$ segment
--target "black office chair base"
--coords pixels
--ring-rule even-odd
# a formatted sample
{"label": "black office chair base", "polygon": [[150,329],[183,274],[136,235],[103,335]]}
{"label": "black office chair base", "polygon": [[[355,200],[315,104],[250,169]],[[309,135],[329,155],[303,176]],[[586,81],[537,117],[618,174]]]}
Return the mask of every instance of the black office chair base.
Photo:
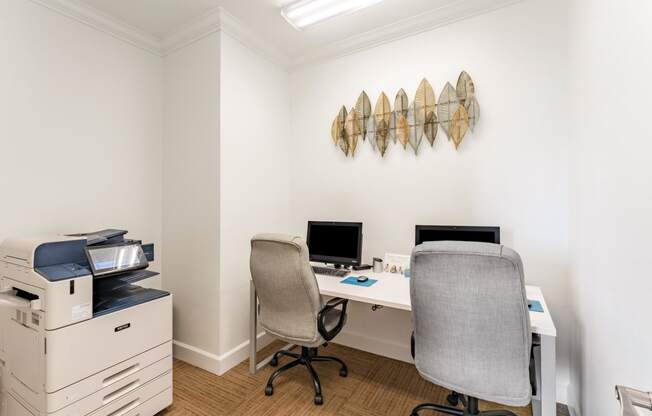
{"label": "black office chair base", "polygon": [[478,405],[478,399],[471,397],[467,398],[454,392],[446,398],[449,403],[462,401],[464,408],[462,409],[445,406],[436,404],[428,403],[421,404],[413,409],[410,416],[420,416],[419,412],[423,410],[429,410],[449,415],[462,416],[517,416],[513,412],[506,410],[500,410],[480,412]]}
{"label": "black office chair base", "polygon": [[348,377],[348,369],[345,363],[338,358],[330,356],[319,356],[316,348],[301,347],[301,354],[295,353],[288,351],[282,350],[275,353],[269,364],[273,367],[277,367],[279,357],[284,356],[295,358],[294,360],[275,371],[268,380],[265,390],[265,396],[272,396],[274,391],[273,384],[274,380],[282,373],[299,365],[305,366],[308,370],[314,385],[315,390],[314,405],[323,405],[323,399],[320,380],[312,365],[313,362],[335,362],[341,364],[340,377]]}

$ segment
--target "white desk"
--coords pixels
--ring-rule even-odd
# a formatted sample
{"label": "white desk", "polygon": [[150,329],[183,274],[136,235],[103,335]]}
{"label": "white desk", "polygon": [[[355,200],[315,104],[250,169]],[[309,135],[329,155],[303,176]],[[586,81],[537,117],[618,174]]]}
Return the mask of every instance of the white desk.
{"label": "white desk", "polygon": [[[545,312],[530,312],[530,316],[532,331],[540,340],[540,349],[535,349],[536,370],[538,382],[538,391],[532,402],[534,416],[556,416],[556,330],[555,326],[540,288],[535,286],[526,286],[527,299],[540,301]],[[374,273],[368,270],[351,274],[358,275],[362,274],[379,281],[373,285],[368,287],[339,283],[345,278],[322,275],[316,275],[321,294],[325,296],[345,298],[354,301],[391,308],[410,311],[411,307],[409,287],[409,279],[397,274],[385,273]],[[257,323],[258,317],[257,298],[255,288],[252,281],[251,285],[250,346],[250,373],[254,373],[268,364],[271,355],[257,364],[256,358],[257,352]]]}

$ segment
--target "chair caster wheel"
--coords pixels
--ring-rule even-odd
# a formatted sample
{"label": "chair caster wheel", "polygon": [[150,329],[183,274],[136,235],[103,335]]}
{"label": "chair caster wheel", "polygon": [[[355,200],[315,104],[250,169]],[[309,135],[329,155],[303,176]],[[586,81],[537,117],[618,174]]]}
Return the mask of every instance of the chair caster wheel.
{"label": "chair caster wheel", "polygon": [[458,406],[459,402],[459,396],[455,394],[451,394],[447,396],[447,401],[450,405],[454,406]]}
{"label": "chair caster wheel", "polygon": [[346,368],[342,368],[339,373],[340,377],[346,378],[348,375],[348,370]]}
{"label": "chair caster wheel", "polygon": [[273,394],[273,386],[269,385],[265,387],[265,395],[268,396],[272,396]]}
{"label": "chair caster wheel", "polygon": [[276,358],[272,358],[269,363],[270,366],[273,367],[277,367],[278,365],[278,359]]}
{"label": "chair caster wheel", "polygon": [[315,405],[322,405],[323,403],[323,396],[319,395],[317,395],[316,397],[315,395],[314,401]]}

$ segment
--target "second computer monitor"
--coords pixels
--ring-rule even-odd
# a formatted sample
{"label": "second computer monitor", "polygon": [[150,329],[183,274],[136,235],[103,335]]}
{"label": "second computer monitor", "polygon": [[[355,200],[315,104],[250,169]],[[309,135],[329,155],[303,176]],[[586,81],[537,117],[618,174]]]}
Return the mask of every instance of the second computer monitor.
{"label": "second computer monitor", "polygon": [[445,226],[417,225],[415,233],[415,244],[418,245],[428,241],[466,241],[483,242],[500,244],[500,227],[486,227],[464,226]]}
{"label": "second computer monitor", "polygon": [[332,263],[338,265],[360,265],[361,261],[362,239],[362,223],[354,222],[336,222],[308,221],[307,242],[309,250],[309,256],[311,261],[328,263]]}

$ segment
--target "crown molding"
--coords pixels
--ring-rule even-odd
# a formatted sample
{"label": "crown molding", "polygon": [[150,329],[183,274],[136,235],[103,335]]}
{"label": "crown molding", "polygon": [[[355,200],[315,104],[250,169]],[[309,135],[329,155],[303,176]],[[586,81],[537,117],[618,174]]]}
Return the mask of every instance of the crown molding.
{"label": "crown molding", "polygon": [[161,42],[161,51],[163,56],[170,54],[191,44],[221,29],[221,8],[218,7],[199,17],[191,21],[163,38]]}
{"label": "crown molding", "polygon": [[424,13],[401,20],[348,38],[305,53],[298,57],[291,59],[290,68],[294,69],[298,67],[348,55],[428,31],[505,7],[518,3],[524,0],[460,0],[445,6],[430,10]]}
{"label": "crown molding", "polygon": [[165,56],[191,44],[218,31],[223,31],[270,61],[289,70],[302,66],[348,55],[444,26],[462,20],[486,13],[521,2],[522,0],[459,0],[445,6],[411,17],[317,48],[306,51],[299,56],[287,56],[269,42],[251,30],[244,24],[221,7],[214,9],[194,20],[162,39],[131,26],[77,0],[30,0],[30,1],[89,26],[158,56]]}
{"label": "crown molding", "polygon": [[189,45],[217,31],[223,31],[264,57],[270,61],[283,67],[288,67],[289,58],[275,47],[258,35],[249,29],[240,21],[220,6],[197,19],[184,26],[170,35],[164,38],[161,45],[161,51],[164,56]]}
{"label": "crown molding", "polygon": [[153,54],[161,56],[161,44],[160,39],[103,13],[96,9],[74,0],[31,0],[32,2],[98,30]]}

